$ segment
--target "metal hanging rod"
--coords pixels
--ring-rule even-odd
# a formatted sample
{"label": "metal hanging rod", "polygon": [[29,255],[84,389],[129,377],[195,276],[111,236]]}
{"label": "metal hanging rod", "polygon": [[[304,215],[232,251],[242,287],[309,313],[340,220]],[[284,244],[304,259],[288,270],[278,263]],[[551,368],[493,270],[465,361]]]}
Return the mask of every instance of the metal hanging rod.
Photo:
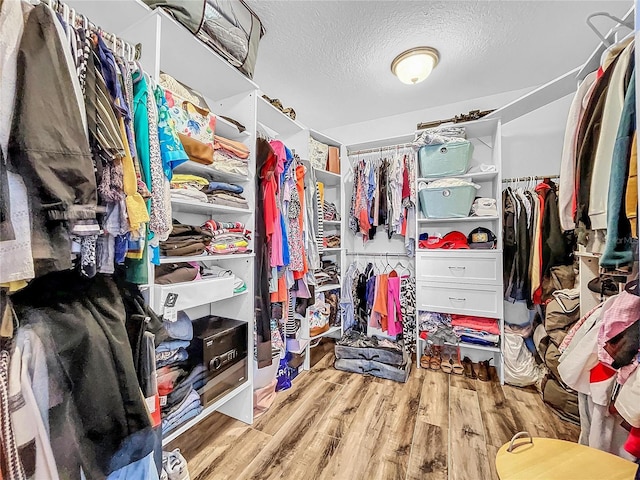
{"label": "metal hanging rod", "polygon": [[351,151],[348,152],[348,156],[360,155],[361,154],[372,153],[395,150],[396,149],[412,147],[414,146],[413,143],[406,143],[402,144],[392,145],[374,148],[355,151],[351,152]]}
{"label": "metal hanging rod", "polygon": [[533,180],[556,179],[560,178],[560,175],[547,175],[545,176],[532,176],[518,177],[502,179],[502,183],[517,182],[521,182]]}
{"label": "metal hanging rod", "polygon": [[122,39],[111,33],[105,31],[100,27],[91,22],[85,15],[75,11],[75,9],[58,0],[40,0],[46,5],[55,12],[61,14],[67,23],[71,24],[74,28],[81,27],[88,29],[98,34],[104,39],[110,43],[115,54],[120,55],[132,61],[140,59],[142,47],[140,43],[134,45]]}
{"label": "metal hanging rod", "polygon": [[381,253],[359,252],[353,252],[347,251],[345,254],[348,256],[368,256],[391,257],[404,257],[408,259],[409,259],[408,255],[399,253]]}

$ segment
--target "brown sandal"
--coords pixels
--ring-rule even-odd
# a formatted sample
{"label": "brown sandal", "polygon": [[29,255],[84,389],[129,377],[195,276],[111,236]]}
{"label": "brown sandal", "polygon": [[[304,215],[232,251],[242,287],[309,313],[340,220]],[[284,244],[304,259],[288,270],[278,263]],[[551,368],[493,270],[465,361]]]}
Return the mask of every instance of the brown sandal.
{"label": "brown sandal", "polygon": [[452,365],[452,373],[456,375],[463,375],[464,371],[464,366],[461,364],[460,359],[460,351],[458,347],[455,347],[455,354],[452,359],[451,361]]}
{"label": "brown sandal", "polygon": [[444,373],[451,374],[453,369],[453,363],[451,350],[447,347],[443,347],[443,351],[442,360],[440,368]]}
{"label": "brown sandal", "polygon": [[441,347],[433,346],[432,351],[432,355],[430,359],[429,366],[430,369],[435,370],[440,370],[441,365],[441,361],[440,348]]}
{"label": "brown sandal", "polygon": [[428,345],[426,345],[423,351],[423,354],[420,358],[420,364],[421,368],[428,369],[430,368],[431,353],[430,349]]}

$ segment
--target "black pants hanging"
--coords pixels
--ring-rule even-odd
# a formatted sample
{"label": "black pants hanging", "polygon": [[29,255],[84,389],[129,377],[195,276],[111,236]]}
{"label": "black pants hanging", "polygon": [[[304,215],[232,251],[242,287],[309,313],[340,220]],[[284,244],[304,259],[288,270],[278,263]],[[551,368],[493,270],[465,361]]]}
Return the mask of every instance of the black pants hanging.
{"label": "black pants hanging", "polygon": [[[55,362],[68,382],[62,390],[70,394],[70,402],[50,412],[52,444],[57,462],[73,462],[74,458],[64,459],[65,442],[57,434],[68,436],[68,430],[76,430],[81,456],[79,460],[88,478],[102,478],[112,471],[136,460],[139,454],[145,456],[150,452],[124,452],[119,450],[132,435],[145,437],[151,430],[150,422],[135,372],[130,344],[125,327],[125,310],[117,287],[110,278],[98,275],[92,279],[80,278],[75,272],[62,272],[47,275],[32,282],[29,286],[12,297],[20,324],[33,324],[47,331],[55,352],[47,352],[48,362]],[[78,419],[78,425],[64,424],[70,419]]]}

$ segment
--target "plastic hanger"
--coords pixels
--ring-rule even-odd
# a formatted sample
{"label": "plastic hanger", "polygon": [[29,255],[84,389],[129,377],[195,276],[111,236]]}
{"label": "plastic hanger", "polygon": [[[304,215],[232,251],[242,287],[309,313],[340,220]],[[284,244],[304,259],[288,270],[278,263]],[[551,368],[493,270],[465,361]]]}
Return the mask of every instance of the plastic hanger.
{"label": "plastic hanger", "polygon": [[632,22],[626,22],[619,18],[614,16],[607,12],[597,12],[588,16],[586,20],[587,25],[588,25],[605,46],[609,47],[613,46],[616,42],[608,39],[601,33],[593,23],[592,19],[596,17],[605,17],[617,22],[620,26],[624,26],[628,28],[633,31],[634,27]]}

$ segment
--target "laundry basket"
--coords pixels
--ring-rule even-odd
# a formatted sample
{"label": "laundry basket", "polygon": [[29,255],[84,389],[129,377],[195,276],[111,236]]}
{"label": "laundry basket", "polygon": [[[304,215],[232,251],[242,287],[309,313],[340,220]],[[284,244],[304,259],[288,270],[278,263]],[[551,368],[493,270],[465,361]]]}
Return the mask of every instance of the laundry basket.
{"label": "laundry basket", "polygon": [[463,174],[467,172],[473,151],[473,144],[467,140],[435,145],[425,145],[419,148],[418,155],[421,177],[438,177]]}
{"label": "laundry basket", "polygon": [[457,218],[469,216],[470,210],[475,197],[476,189],[473,185],[466,186],[454,186],[438,188],[425,188],[419,191],[420,208],[424,216],[428,218]]}

